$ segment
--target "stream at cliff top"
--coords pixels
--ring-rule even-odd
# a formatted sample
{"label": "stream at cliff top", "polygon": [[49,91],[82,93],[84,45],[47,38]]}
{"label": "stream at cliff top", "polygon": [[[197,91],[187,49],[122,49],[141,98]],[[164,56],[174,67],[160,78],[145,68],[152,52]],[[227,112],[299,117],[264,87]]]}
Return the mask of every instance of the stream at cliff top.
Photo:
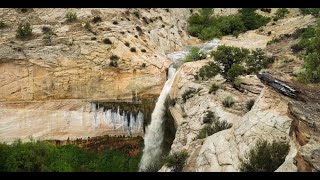
{"label": "stream at cliff top", "polygon": [[166,100],[174,80],[176,75],[177,70],[174,65],[178,67],[182,64],[184,59],[188,54],[190,50],[193,46],[199,47],[201,52],[206,53],[219,45],[219,39],[215,39],[206,43],[186,46],[183,51],[175,52],[168,54],[167,56],[173,63],[168,70],[168,78],[161,92],[154,109],[151,116],[151,122],[149,126],[147,126],[146,131],[144,138],[144,148],[142,157],[140,163],[139,171],[145,171],[151,167],[157,166],[161,158],[163,149],[162,148],[163,143],[164,139],[164,132],[165,132],[164,128],[166,108]]}

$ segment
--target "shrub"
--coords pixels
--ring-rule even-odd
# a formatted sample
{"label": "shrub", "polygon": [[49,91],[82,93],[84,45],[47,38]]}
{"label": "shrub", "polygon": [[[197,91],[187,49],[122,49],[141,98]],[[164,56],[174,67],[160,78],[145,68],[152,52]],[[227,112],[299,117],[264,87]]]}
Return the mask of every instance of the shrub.
{"label": "shrub", "polygon": [[125,42],[125,45],[128,47],[130,47],[130,43],[129,42]]}
{"label": "shrub", "polygon": [[93,23],[97,23],[102,21],[102,18],[99,16],[95,16],[92,20]]}
{"label": "shrub", "polygon": [[274,172],[284,161],[289,151],[290,147],[288,143],[274,141],[271,143],[265,140],[258,140],[254,148],[252,148],[247,156],[247,160],[243,161],[240,166],[240,171],[249,172]]}
{"label": "shrub", "polygon": [[32,28],[30,23],[28,22],[24,23],[20,23],[17,30],[16,31],[16,37],[20,39],[24,39],[28,38],[32,36]]}
{"label": "shrub", "polygon": [[72,12],[68,12],[66,15],[66,18],[68,22],[73,22],[77,20],[77,14]]}
{"label": "shrub", "polygon": [[136,52],[136,48],[135,47],[131,47],[130,50],[132,52]]}
{"label": "shrub", "polygon": [[142,31],[141,27],[137,26],[136,25],[136,30],[140,32],[142,32]]}
{"label": "shrub", "polygon": [[220,88],[217,84],[213,83],[210,88],[209,91],[210,94],[213,93],[215,94],[218,89]]}
{"label": "shrub", "polygon": [[199,74],[199,75],[202,79],[209,78],[216,76],[220,71],[220,67],[216,64],[213,62],[209,62],[208,64],[203,66],[204,67],[201,67],[198,74]]}
{"label": "shrub", "polygon": [[231,68],[233,64],[239,64],[247,58],[250,52],[248,49],[235,47],[228,46],[222,45],[223,46],[219,46],[217,50],[213,52],[212,51],[212,55],[217,62],[221,64],[224,67],[222,73],[226,78],[228,72]]}
{"label": "shrub", "polygon": [[137,11],[136,10],[133,14],[138,18],[140,18],[140,13]]}
{"label": "shrub", "polygon": [[140,51],[145,53],[146,51],[147,50],[143,49]]}
{"label": "shrub", "polygon": [[86,21],[84,27],[86,30],[91,30],[92,27],[89,21]]}
{"label": "shrub", "polygon": [[255,102],[255,101],[256,100],[252,99],[246,102],[246,108],[249,112],[251,110]]}
{"label": "shrub", "polygon": [[235,102],[234,98],[232,96],[228,96],[223,100],[222,104],[223,102],[223,106],[229,108],[233,106]]}
{"label": "shrub", "polygon": [[238,64],[233,64],[227,73],[227,80],[231,80],[229,81],[234,82],[237,77],[246,73],[246,69],[242,66]]}
{"label": "shrub", "polygon": [[273,59],[270,57],[266,56],[262,49],[258,48],[258,49],[252,51],[250,56],[247,58],[246,63],[248,69],[247,70],[248,73],[255,73],[259,71],[264,68],[266,68],[271,64],[273,63]]}
{"label": "shrub", "polygon": [[185,101],[186,103],[186,100],[193,97],[198,91],[194,88],[191,88],[187,90],[183,93],[182,98],[184,103]]}
{"label": "shrub", "polygon": [[109,58],[111,59],[109,60],[116,61],[120,58],[116,55],[113,55]]}
{"label": "shrub", "polygon": [[275,21],[281,19],[285,17],[285,15],[289,13],[289,10],[286,8],[281,8],[277,9],[277,10],[275,14],[274,19]]}
{"label": "shrub", "polygon": [[138,38],[138,35],[136,35],[133,37]]}
{"label": "shrub", "polygon": [[256,29],[260,27],[265,25],[266,24],[270,21],[270,18],[266,17],[263,16],[256,13],[254,8],[242,8],[242,9],[238,11],[241,13],[241,19],[243,22],[243,23],[247,30],[251,30]]}
{"label": "shrub", "polygon": [[118,25],[118,22],[117,21],[113,21],[113,23],[114,25]]}
{"label": "shrub", "polygon": [[199,55],[200,48],[196,47],[192,47],[187,56],[185,57],[184,62],[189,62],[199,60],[201,59],[200,53]]}
{"label": "shrub", "polygon": [[207,111],[207,113],[204,117],[203,119],[203,123],[207,124],[211,124],[212,122],[217,120],[218,119],[215,114],[215,113],[211,111]]}
{"label": "shrub", "polygon": [[118,67],[118,62],[116,61],[110,61],[109,65],[112,67]]}
{"label": "shrub", "polygon": [[109,38],[105,38],[103,41],[104,44],[112,44],[111,40]]}
{"label": "shrub", "polygon": [[209,125],[205,125],[200,131],[197,137],[198,139],[202,139],[207,137],[220,131],[231,128],[232,126],[232,124],[227,123],[229,122],[223,121],[216,120],[216,122],[215,120],[211,126]]}
{"label": "shrub", "polygon": [[179,152],[175,152],[171,154],[168,155],[165,159],[165,165],[170,168],[172,168],[174,172],[181,172],[189,155],[188,154],[186,151],[181,151]]}
{"label": "shrub", "polygon": [[0,21],[0,29],[2,29],[6,27],[7,25],[4,23],[6,22]]}
{"label": "shrub", "polygon": [[170,99],[169,102],[170,107],[171,106],[175,106],[176,102],[176,99]]}
{"label": "shrub", "polygon": [[299,8],[299,9],[301,13],[301,14],[306,15],[310,14],[316,17],[318,17],[320,12],[320,8]]}
{"label": "shrub", "polygon": [[271,8],[260,8],[260,10],[267,13],[271,13]]}
{"label": "shrub", "polygon": [[146,67],[146,63],[142,63],[141,67],[145,68]]}

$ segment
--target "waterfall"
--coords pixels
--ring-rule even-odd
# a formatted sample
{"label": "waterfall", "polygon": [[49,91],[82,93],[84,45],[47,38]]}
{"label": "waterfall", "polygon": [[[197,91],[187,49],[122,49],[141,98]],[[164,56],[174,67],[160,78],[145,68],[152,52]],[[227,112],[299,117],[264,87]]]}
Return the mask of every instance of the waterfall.
{"label": "waterfall", "polygon": [[165,84],[158,99],[153,112],[152,111],[151,121],[150,125],[146,128],[146,133],[144,137],[144,142],[145,146],[143,151],[143,155],[141,159],[139,170],[139,171],[143,171],[147,168],[153,165],[159,161],[162,153],[161,145],[162,145],[164,134],[164,129],[163,124],[165,120],[164,117],[166,111],[166,107],[165,104],[166,98],[170,90],[176,73],[176,69],[170,65],[168,75],[168,79]]}

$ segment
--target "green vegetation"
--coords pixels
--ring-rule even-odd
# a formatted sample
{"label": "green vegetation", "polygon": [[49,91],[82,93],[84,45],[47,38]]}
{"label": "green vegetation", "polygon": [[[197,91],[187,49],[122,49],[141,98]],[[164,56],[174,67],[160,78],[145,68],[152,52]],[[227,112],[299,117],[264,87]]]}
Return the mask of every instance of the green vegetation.
{"label": "green vegetation", "polygon": [[255,101],[256,100],[252,99],[246,102],[246,108],[249,112],[251,110],[255,102]]}
{"label": "green vegetation", "polygon": [[299,8],[299,9],[301,13],[301,14],[306,15],[310,14],[316,17],[318,17],[320,12],[320,8]]}
{"label": "green vegetation", "polygon": [[0,171],[19,172],[23,171],[26,172],[83,172],[94,171],[115,172],[138,171],[138,165],[142,154],[140,153],[136,155],[130,155],[129,149],[119,150],[108,150],[102,153],[97,153],[82,149],[74,145],[56,146],[44,141],[21,143],[21,141],[15,141],[12,145],[0,144]]}
{"label": "green vegetation", "polygon": [[187,90],[183,93],[182,98],[184,103],[185,102],[186,102],[187,99],[191,98],[200,91],[198,88],[198,90],[194,88],[191,88]]}
{"label": "green vegetation", "polygon": [[183,151],[179,152],[175,152],[171,154],[168,155],[165,159],[165,165],[170,168],[175,172],[180,172],[182,171],[186,161],[189,155],[188,154],[186,151]]}
{"label": "green vegetation", "polygon": [[20,39],[26,39],[31,37],[32,35],[32,28],[30,23],[28,22],[24,23],[20,23],[17,30],[16,31],[16,37]]}
{"label": "green vegetation", "polygon": [[221,121],[218,120],[214,121],[212,125],[205,125],[200,131],[197,137],[197,139],[203,139],[211,135],[223,130],[228,129],[232,127],[232,124],[227,123],[226,121]]}
{"label": "green vegetation", "polygon": [[136,52],[136,48],[135,47],[131,47],[130,50],[132,52]]}
{"label": "green vegetation", "polygon": [[227,73],[227,79],[231,81],[232,82],[236,81],[235,80],[238,76],[243,75],[246,73],[246,69],[242,66],[238,64],[233,64]]}
{"label": "green vegetation", "polygon": [[6,24],[4,21],[0,21],[0,29],[2,29],[8,26]]}
{"label": "green vegetation", "polygon": [[77,14],[75,13],[69,12],[66,14],[66,18],[68,22],[73,22],[77,20]]}
{"label": "green vegetation", "polygon": [[225,107],[229,108],[233,106],[235,102],[234,98],[231,96],[227,96],[223,101],[222,103],[224,107]]}
{"label": "green vegetation", "polygon": [[86,30],[91,30],[92,28],[92,27],[89,21],[86,21],[84,27]]}
{"label": "green vegetation", "polygon": [[217,84],[213,83],[210,88],[209,91],[210,95],[211,93],[215,94],[218,89],[220,88]]}
{"label": "green vegetation", "polygon": [[192,47],[189,53],[184,60],[184,62],[188,62],[200,60],[204,58],[202,54],[200,52],[199,54],[200,48],[196,47]]}
{"label": "green vegetation", "polygon": [[218,38],[224,35],[234,35],[236,36],[243,32],[249,30],[256,29],[266,24],[271,19],[255,13],[256,9],[248,8],[244,8],[240,10],[238,14],[234,15],[224,16],[212,16],[213,12],[212,8],[202,8],[199,12],[192,15],[188,20],[189,24],[188,33],[193,36],[197,37],[203,40],[210,40],[214,38]]}
{"label": "green vegetation", "polygon": [[228,71],[230,70],[233,64],[239,64],[248,58],[249,53],[250,53],[248,49],[235,47],[227,46],[221,45],[223,46],[219,46],[217,50],[213,52],[212,53],[212,57],[213,55],[215,61],[216,61],[223,66],[223,71],[220,72],[223,76],[227,78]]}
{"label": "green vegetation", "polygon": [[271,8],[260,8],[260,10],[267,13],[271,13]]}
{"label": "green vegetation", "polygon": [[104,44],[112,44],[112,42],[109,38],[105,38],[103,41]]}
{"label": "green vegetation", "polygon": [[204,79],[213,77],[219,73],[223,75],[227,80],[233,83],[238,76],[242,75],[255,73],[269,66],[269,64],[273,63],[273,59],[265,55],[262,49],[252,50],[251,53],[248,49],[242,48],[220,45],[216,51],[212,52],[212,56],[214,57],[215,62],[210,62],[202,67],[198,72],[198,76]]}
{"label": "green vegetation", "polygon": [[286,8],[281,8],[277,9],[277,10],[273,19],[275,21],[276,21],[285,17],[285,15],[289,13],[289,10]]}
{"label": "green vegetation", "polygon": [[290,147],[288,143],[282,142],[278,142],[274,141],[270,143],[265,140],[258,140],[254,148],[249,151],[249,155],[247,155],[247,160],[241,163],[240,170],[246,172],[273,172],[284,162],[285,158],[289,151]]}
{"label": "green vegetation", "polygon": [[208,124],[210,124],[218,119],[215,114],[215,113],[211,111],[207,111],[207,113],[204,117],[203,119],[203,123]]}
{"label": "green vegetation", "polygon": [[202,78],[203,79],[205,79],[213,77],[217,75],[221,71],[219,66],[214,62],[210,61],[210,62],[207,63],[209,64],[202,66],[204,67],[201,67],[198,73],[198,76]]}
{"label": "green vegetation", "polygon": [[50,27],[46,26],[44,26],[43,28],[42,26],[42,31],[44,35],[43,39],[46,46],[47,45],[51,45],[52,43],[52,36],[57,36]]}
{"label": "green vegetation", "polygon": [[320,47],[320,23],[319,21],[315,27],[310,27],[296,31],[293,35],[294,38],[300,38],[300,41],[296,44],[291,47],[294,53],[300,53],[304,59],[304,67],[302,71],[298,74],[298,80],[305,83],[319,83],[320,81],[320,57],[319,53]]}

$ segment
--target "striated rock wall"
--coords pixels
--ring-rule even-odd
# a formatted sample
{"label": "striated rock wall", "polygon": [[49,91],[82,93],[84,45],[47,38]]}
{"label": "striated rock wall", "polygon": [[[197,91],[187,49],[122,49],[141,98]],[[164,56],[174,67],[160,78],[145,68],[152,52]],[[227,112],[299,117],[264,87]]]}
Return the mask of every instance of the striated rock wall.
{"label": "striated rock wall", "polygon": [[[186,34],[187,25],[186,20],[191,13],[189,9],[156,9],[152,8],[144,9],[93,9],[89,8],[83,9],[52,9],[45,8],[39,9],[33,8],[25,12],[20,9],[0,9],[0,17],[8,26],[0,30],[0,98],[1,106],[0,110],[1,136],[0,141],[12,141],[16,138],[26,139],[30,136],[39,139],[55,139],[78,138],[110,134],[129,135],[126,131],[113,131],[110,125],[101,123],[94,126],[94,113],[87,111],[89,102],[133,102],[148,98],[153,98],[158,96],[166,79],[167,69],[171,63],[166,57],[166,53],[181,49],[187,43],[192,43],[197,41]],[[20,40],[15,37],[17,27],[20,22],[31,22],[33,36],[26,40]],[[65,15],[69,12],[77,13],[77,20],[73,22],[67,22]],[[54,32],[49,42],[46,37],[42,27],[48,27]],[[91,22],[91,31],[84,28],[85,22]],[[101,17],[101,22],[93,23],[92,20],[96,17]],[[142,135],[143,131],[139,129],[132,135]],[[30,104],[33,108],[26,107],[25,103]],[[77,108],[71,110],[68,106]],[[99,117],[102,111],[98,111]],[[109,39],[111,43],[104,40]]]}

